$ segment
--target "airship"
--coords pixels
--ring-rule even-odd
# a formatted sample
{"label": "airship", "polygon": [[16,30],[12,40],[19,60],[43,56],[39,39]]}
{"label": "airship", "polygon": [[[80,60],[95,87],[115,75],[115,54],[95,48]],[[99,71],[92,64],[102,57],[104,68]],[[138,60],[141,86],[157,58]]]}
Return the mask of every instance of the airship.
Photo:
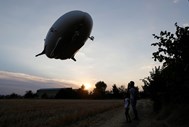
{"label": "airship", "polygon": [[49,30],[44,40],[45,42],[43,51],[37,55],[36,56],[36,57],[44,54],[49,58],[59,59],[63,60],[67,59],[71,59],[75,61],[76,61],[75,56],[75,55],[83,45],[84,45],[88,38],[92,40],[94,40],[94,36],[90,36],[92,29],[93,25],[93,21],[91,17],[88,13],[82,11],[76,10],[75,11],[71,11],[66,13],[56,20],[55,22]]}

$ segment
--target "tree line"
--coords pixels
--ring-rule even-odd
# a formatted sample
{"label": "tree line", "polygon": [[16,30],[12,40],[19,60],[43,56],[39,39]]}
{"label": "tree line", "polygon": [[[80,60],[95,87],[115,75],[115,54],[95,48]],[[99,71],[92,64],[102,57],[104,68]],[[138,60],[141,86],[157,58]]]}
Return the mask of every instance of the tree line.
{"label": "tree line", "polygon": [[[28,99],[38,98],[47,99],[123,99],[126,92],[127,92],[127,88],[123,85],[122,84],[119,88],[116,84],[113,85],[111,90],[107,90],[107,84],[103,81],[99,81],[95,84],[95,88],[91,91],[86,90],[84,85],[81,85],[81,87],[77,89],[67,88],[69,89],[60,89],[56,94],[54,97],[49,97],[45,92],[40,98],[39,95],[37,93],[33,93],[31,90],[27,91],[26,92],[23,96],[13,93],[9,95],[3,96],[5,95],[0,95],[0,99],[6,98],[7,99],[25,98]],[[138,87],[136,87],[136,88],[138,92]]]}

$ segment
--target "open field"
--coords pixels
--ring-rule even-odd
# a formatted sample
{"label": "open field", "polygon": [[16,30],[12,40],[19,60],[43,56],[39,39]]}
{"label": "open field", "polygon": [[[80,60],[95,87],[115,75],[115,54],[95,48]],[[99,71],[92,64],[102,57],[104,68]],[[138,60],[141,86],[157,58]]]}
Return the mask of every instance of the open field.
{"label": "open field", "polygon": [[17,100],[0,100],[0,127],[53,127],[60,127],[66,126],[72,124],[81,120],[81,121],[89,117],[91,117],[103,112],[117,108],[123,105],[123,104],[122,100],[25,100],[19,99]]}
{"label": "open field", "polygon": [[[123,101],[121,100],[27,100],[21,99],[19,100],[0,100],[0,127],[126,127],[124,126],[133,127],[178,127],[176,126],[183,127],[188,127],[189,120],[187,115],[189,110],[188,104],[182,105],[174,105],[168,106],[163,108],[161,112],[157,114],[153,112],[152,107],[152,102],[149,100],[138,100],[137,107],[139,115],[139,121],[132,121],[132,123],[126,123],[124,114]],[[132,118],[134,117],[131,109],[130,113]]]}

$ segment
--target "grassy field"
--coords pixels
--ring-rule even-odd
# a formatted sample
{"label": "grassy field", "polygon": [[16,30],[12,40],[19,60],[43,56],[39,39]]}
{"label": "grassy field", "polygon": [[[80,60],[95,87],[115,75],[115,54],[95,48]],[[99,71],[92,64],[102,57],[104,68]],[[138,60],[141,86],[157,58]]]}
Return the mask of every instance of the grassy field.
{"label": "grassy field", "polygon": [[122,100],[39,100],[29,100],[19,99],[17,100],[0,100],[0,127],[62,127],[86,118],[118,107],[122,106],[123,104]]}

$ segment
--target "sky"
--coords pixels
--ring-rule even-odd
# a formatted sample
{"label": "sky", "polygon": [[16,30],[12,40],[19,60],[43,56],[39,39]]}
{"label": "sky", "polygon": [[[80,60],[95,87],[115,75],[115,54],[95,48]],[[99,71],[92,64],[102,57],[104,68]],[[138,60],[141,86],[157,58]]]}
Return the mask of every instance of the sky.
{"label": "sky", "polygon": [[[152,47],[151,44],[157,41],[153,38],[152,34],[159,34],[163,29],[175,33],[175,28],[174,24],[177,22],[179,26],[189,26],[189,4],[188,0],[102,0],[37,0],[1,0],[0,3],[0,75],[0,95],[4,95],[12,93],[23,94],[28,90],[33,90],[34,92],[38,89],[43,88],[57,88],[66,87],[79,88],[83,84],[91,84],[91,90],[93,89],[98,81],[103,81],[108,85],[107,89],[111,89],[113,84],[116,84],[118,87],[122,85],[126,87],[129,81],[133,80],[140,89],[143,84],[141,80],[148,76],[150,71],[156,66],[160,65],[160,63],[154,62],[152,58],[152,53],[158,50],[156,47]],[[77,53],[75,57],[77,60],[75,63],[72,59],[62,60],[50,59],[44,55],[43,56],[35,57],[35,55],[41,52],[44,47],[44,40],[49,29],[58,18],[64,14],[73,10],[80,10],[89,13],[93,20],[93,27],[91,35],[95,37],[94,41],[88,39],[85,44]]]}

